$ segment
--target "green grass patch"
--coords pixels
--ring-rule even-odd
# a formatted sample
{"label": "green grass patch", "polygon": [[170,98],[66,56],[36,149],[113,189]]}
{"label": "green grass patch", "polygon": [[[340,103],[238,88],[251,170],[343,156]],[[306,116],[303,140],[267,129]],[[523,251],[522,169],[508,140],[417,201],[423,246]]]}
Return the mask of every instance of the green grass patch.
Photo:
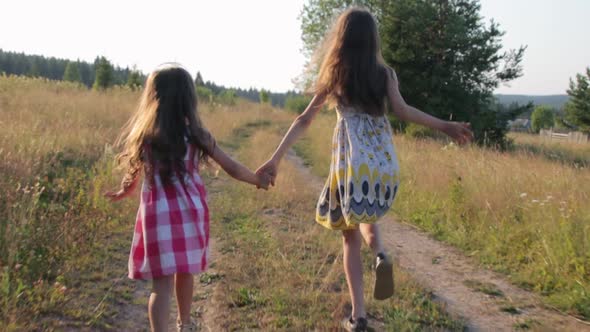
{"label": "green grass patch", "polygon": [[492,283],[487,282],[483,282],[476,280],[465,280],[464,285],[478,292],[480,292],[490,296],[497,297],[504,297],[504,295],[502,291],[498,289],[496,285]]}

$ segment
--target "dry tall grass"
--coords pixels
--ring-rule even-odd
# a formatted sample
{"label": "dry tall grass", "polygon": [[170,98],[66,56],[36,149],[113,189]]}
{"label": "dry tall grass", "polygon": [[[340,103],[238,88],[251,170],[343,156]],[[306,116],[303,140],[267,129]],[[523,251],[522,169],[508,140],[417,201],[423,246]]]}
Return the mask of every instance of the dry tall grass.
{"label": "dry tall grass", "polygon": [[[126,306],[146,301],[134,297],[144,284],[126,279],[126,259],[138,202],[133,198],[114,205],[103,199],[102,192],[117,185],[120,174],[112,169],[114,152],[110,146],[135,107],[139,93],[124,89],[95,92],[72,84],[14,77],[0,77],[0,219],[0,330],[32,330],[81,328],[135,330],[137,322],[119,322]],[[227,286],[221,295],[227,309],[224,317],[225,325],[236,328],[254,327],[292,329],[330,327],[343,315],[346,291],[339,259],[340,243],[338,234],[326,231],[312,222],[316,195],[305,182],[299,181],[297,168],[284,162],[280,181],[274,191],[264,192],[231,181],[225,176],[213,177],[214,172],[204,171],[211,199],[213,236],[222,239],[218,263]],[[294,116],[252,103],[239,102],[233,107],[215,104],[201,105],[202,118],[220,144],[253,168],[267,158]],[[461,324],[453,320],[431,301],[430,295],[400,272],[398,297],[384,305],[369,303],[391,328],[407,329],[436,328],[461,329]]]}
{"label": "dry tall grass", "polygon": [[[257,329],[268,330],[333,330],[338,328],[338,323],[346,314],[349,303],[342,265],[340,233],[326,230],[314,222],[314,209],[318,193],[302,176],[301,170],[287,160],[282,164],[276,187],[266,193],[226,178],[211,180],[213,231],[222,242],[217,246],[224,255],[215,265],[225,273],[222,287],[225,291],[218,300],[227,311],[221,314],[224,318],[223,328],[229,330]],[[462,324],[452,319],[430,298],[430,294],[422,289],[405,274],[397,271],[397,297],[385,302],[375,302],[368,298],[369,310],[373,316],[383,319],[382,328],[398,330],[445,329],[462,330]],[[266,160],[281,139],[281,135],[295,115],[276,112],[263,114],[261,118],[253,115],[257,113],[253,107],[249,112],[237,116],[248,121],[235,128],[229,136],[217,135],[222,142],[234,142],[231,147],[241,161],[254,168]],[[365,258],[366,266],[366,289],[370,289],[372,281],[370,265],[373,258],[367,249]],[[222,116],[226,114],[212,114],[210,116]]]}
{"label": "dry tall grass", "polygon": [[533,156],[540,156],[548,159],[577,167],[590,168],[590,143],[576,143],[567,141],[553,140],[549,138],[534,134],[518,133],[510,133],[509,136],[514,142],[514,150],[519,153],[526,154]]}
{"label": "dry tall grass", "polygon": [[[418,225],[441,239],[458,246],[484,263],[510,275],[514,282],[542,294],[549,303],[576,315],[590,318],[590,203],[590,169],[571,166],[567,161],[562,163],[549,160],[542,155],[527,153],[501,153],[474,147],[460,148],[428,140],[417,140],[398,136],[394,138],[401,166],[402,182],[393,210],[403,219]],[[328,169],[331,134],[334,124],[332,115],[321,117],[309,130],[308,143],[300,146],[299,150],[322,176]],[[567,148],[571,152],[587,154],[586,147]]]}
{"label": "dry tall grass", "polygon": [[116,209],[102,199],[101,191],[111,184],[112,157],[107,146],[114,138],[135,104],[137,93],[122,89],[115,89],[107,94],[94,92],[73,84],[15,77],[0,77],[0,171],[0,188],[2,195],[0,202],[0,310],[0,319],[7,328],[23,323],[31,328],[32,317],[49,314],[63,309],[70,293],[69,287],[76,281],[83,266],[88,263],[89,253],[98,253],[104,245],[96,241],[115,228]]}

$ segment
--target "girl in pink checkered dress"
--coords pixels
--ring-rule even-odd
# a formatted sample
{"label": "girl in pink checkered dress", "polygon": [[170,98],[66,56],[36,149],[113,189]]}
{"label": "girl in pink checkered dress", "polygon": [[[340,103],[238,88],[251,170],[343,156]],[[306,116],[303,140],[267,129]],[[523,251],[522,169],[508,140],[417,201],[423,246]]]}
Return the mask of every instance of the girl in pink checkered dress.
{"label": "girl in pink checkered dress", "polygon": [[133,279],[151,279],[153,283],[148,308],[151,331],[167,331],[171,295],[174,287],[178,306],[177,326],[179,331],[188,331],[196,329],[190,318],[190,309],[193,291],[193,275],[206,271],[208,262],[209,224],[209,212],[205,187],[199,173],[199,165],[211,158],[233,178],[267,189],[270,179],[268,175],[257,175],[222,151],[208,131],[204,128],[197,111],[197,101],[194,84],[190,74],[178,65],[164,65],[149,75],[137,111],[127,125],[119,141],[123,146],[123,152],[116,158],[125,171],[120,191],[105,194],[113,200],[122,199],[131,193],[142,176],[143,178],[140,202],[129,260],[129,277]]}

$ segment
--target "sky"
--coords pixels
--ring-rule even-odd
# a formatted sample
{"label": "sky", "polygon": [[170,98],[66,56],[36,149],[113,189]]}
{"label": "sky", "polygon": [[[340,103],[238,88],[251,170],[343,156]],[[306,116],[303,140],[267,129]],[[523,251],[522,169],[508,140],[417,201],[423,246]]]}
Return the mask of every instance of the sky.
{"label": "sky", "polygon": [[[199,70],[204,78],[226,86],[263,88],[278,92],[294,89],[293,79],[301,73],[306,60],[301,51],[302,47],[299,14],[306,0],[169,0],[165,1],[109,0],[96,1],[76,0],[0,0],[0,48],[4,50],[91,61],[98,55],[103,55],[119,66],[135,66],[147,73],[160,64],[172,61],[182,63],[193,75]],[[506,33],[502,41],[505,48],[516,48],[523,44],[527,46],[523,63],[524,76],[498,88],[496,93],[541,95],[565,93],[570,77],[583,72],[590,64],[590,39],[588,32],[587,16],[590,11],[590,0],[481,0],[482,14],[486,22],[493,18]]]}

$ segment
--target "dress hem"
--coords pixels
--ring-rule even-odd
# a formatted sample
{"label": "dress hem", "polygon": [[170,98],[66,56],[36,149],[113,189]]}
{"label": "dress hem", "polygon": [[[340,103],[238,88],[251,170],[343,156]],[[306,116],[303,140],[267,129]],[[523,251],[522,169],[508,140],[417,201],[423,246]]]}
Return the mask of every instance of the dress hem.
{"label": "dress hem", "polygon": [[201,267],[185,270],[168,271],[155,274],[152,273],[148,274],[144,274],[140,272],[128,272],[128,279],[135,280],[151,280],[162,277],[169,276],[176,274],[191,274],[195,275],[203,273],[208,269],[208,265],[203,268],[199,268]]}

